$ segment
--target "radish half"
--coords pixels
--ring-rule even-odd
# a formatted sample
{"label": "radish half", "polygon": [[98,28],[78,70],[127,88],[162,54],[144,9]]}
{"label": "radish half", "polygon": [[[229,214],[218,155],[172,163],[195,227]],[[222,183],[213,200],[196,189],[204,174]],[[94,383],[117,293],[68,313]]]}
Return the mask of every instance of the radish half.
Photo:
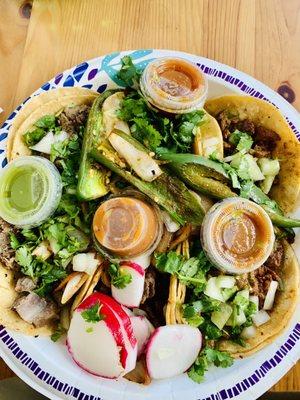
{"label": "radish half", "polygon": [[137,340],[137,355],[139,356],[143,351],[150,337],[154,330],[154,328],[152,324],[148,320],[145,316],[131,316],[130,319],[133,327],[133,331],[135,336]]}
{"label": "radish half", "polygon": [[143,268],[139,265],[135,263],[129,262],[122,262],[121,267],[125,272],[130,274],[132,278],[131,283],[127,284],[125,288],[118,288],[112,285],[111,287],[112,293],[113,298],[118,302],[123,305],[131,308],[139,306],[143,295],[144,287],[145,273]]}
{"label": "radish half", "polygon": [[92,374],[108,378],[116,378],[126,373],[126,369],[130,355],[126,346],[122,327],[118,319],[109,307],[102,303],[100,312],[105,317],[101,321],[94,323],[86,321],[81,314],[84,311],[99,303],[98,297],[93,294],[83,301],[75,311],[73,315],[68,333],[67,343],[68,349],[74,360],[81,368]]}
{"label": "radish half", "polygon": [[121,325],[121,328],[124,339],[126,349],[128,353],[128,357],[126,361],[125,372],[129,372],[136,367],[136,363],[138,347],[138,343],[134,333],[132,324],[130,319],[128,315],[122,306],[110,297],[101,293],[97,293],[97,297],[102,304],[104,304],[111,309],[111,310],[115,315]]}
{"label": "radish half", "polygon": [[148,343],[146,351],[146,361],[149,374],[153,379],[160,379],[169,378],[180,374],[186,371],[195,361],[201,348],[202,342],[202,336],[199,329],[186,325],[168,325],[157,328],[152,335]]}

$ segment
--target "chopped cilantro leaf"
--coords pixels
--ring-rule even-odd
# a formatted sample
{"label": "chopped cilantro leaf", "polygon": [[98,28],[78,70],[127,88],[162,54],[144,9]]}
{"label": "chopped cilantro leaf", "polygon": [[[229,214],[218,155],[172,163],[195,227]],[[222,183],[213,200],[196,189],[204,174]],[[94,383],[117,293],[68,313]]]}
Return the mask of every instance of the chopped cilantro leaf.
{"label": "chopped cilantro leaf", "polygon": [[87,322],[91,323],[95,323],[100,321],[104,319],[104,315],[100,313],[101,309],[101,306],[99,302],[96,303],[96,304],[85,310],[81,312],[81,315],[83,319]]}
{"label": "chopped cilantro leaf", "polygon": [[41,128],[47,130],[54,129],[56,120],[54,115],[46,115],[37,120],[34,125],[39,128]]}
{"label": "chopped cilantro leaf", "polygon": [[16,250],[20,245],[20,243],[18,239],[15,234],[11,232],[10,235],[10,245],[12,249]]}
{"label": "chopped cilantro leaf", "polygon": [[122,65],[120,70],[117,75],[119,79],[121,79],[125,84],[125,85],[130,87],[134,86],[138,86],[140,75],[136,67],[133,63],[132,58],[129,56],[124,56],[121,60]]}
{"label": "chopped cilantro leaf", "polygon": [[23,136],[23,140],[26,144],[29,148],[30,147],[36,144],[44,137],[46,133],[43,129],[39,128],[37,128],[32,131],[30,131],[26,132]]}
{"label": "chopped cilantro leaf", "polygon": [[218,367],[226,368],[231,366],[233,363],[233,359],[228,352],[220,351],[212,348],[206,347],[201,351],[192,367],[188,370],[188,375],[191,379],[197,383],[202,383],[205,373],[210,365],[214,365]]}
{"label": "chopped cilantro leaf", "polygon": [[51,334],[51,339],[53,342],[57,342],[66,332],[66,331],[60,323],[59,323],[56,329],[52,335]]}
{"label": "chopped cilantro leaf", "polygon": [[127,272],[121,267],[117,264],[111,263],[108,271],[111,278],[111,284],[117,288],[122,289],[126,287],[132,280],[132,275],[128,272]]}

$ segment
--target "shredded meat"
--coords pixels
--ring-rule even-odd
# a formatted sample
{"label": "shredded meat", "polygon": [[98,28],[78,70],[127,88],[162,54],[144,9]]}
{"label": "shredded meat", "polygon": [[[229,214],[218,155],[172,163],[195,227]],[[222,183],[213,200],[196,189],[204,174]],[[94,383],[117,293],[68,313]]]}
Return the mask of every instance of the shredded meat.
{"label": "shredded meat", "polygon": [[224,110],[216,116],[216,118],[220,126],[222,132],[224,143],[224,151],[226,155],[230,155],[234,152],[235,148],[228,140],[231,133],[235,131],[236,129],[242,132],[245,132],[252,136],[254,141],[254,146],[250,153],[254,156],[258,158],[265,157],[270,157],[275,149],[278,141],[280,140],[280,136],[275,132],[262,126],[257,126],[251,121],[247,119],[240,120],[235,116],[230,116],[228,112]]}
{"label": "shredded meat", "polygon": [[277,241],[275,244],[274,249],[267,261],[260,267],[254,271],[248,274],[248,279],[250,286],[250,292],[255,295],[259,296],[259,301],[260,307],[262,307],[270,284],[272,280],[280,281],[280,270],[284,257],[284,250],[283,246],[281,242]]}
{"label": "shredded meat", "polygon": [[73,107],[69,107],[65,108],[63,112],[59,115],[58,119],[61,126],[63,130],[65,130],[67,133],[72,134],[77,132],[79,127],[85,124],[86,120],[87,120],[88,114],[90,107],[84,104],[82,105],[75,106]]}
{"label": "shredded meat", "polygon": [[27,295],[23,296],[16,300],[13,307],[22,319],[27,322],[32,324],[37,327],[41,327],[58,318],[57,308],[54,302],[48,299],[42,298],[33,292],[32,292]]}
{"label": "shredded meat", "polygon": [[271,254],[267,260],[264,265],[268,268],[274,271],[278,271],[282,265],[284,258],[284,249],[283,245],[280,241],[276,241],[275,244],[273,252]]}
{"label": "shredded meat", "polygon": [[141,302],[141,304],[144,304],[146,300],[154,297],[155,293],[155,282],[156,276],[155,269],[151,267],[149,267],[146,272],[145,276],[144,291],[143,296]]}
{"label": "shredded meat", "polygon": [[15,287],[15,291],[20,293],[23,292],[29,292],[33,291],[36,287],[36,283],[30,278],[25,276],[20,278],[19,278],[17,282]]}
{"label": "shredded meat", "polygon": [[9,269],[13,269],[17,267],[17,263],[15,261],[15,253],[14,249],[11,248],[10,241],[10,233],[16,232],[16,229],[12,226],[0,218],[0,261],[5,267]]}
{"label": "shredded meat", "polygon": [[254,139],[255,146],[258,146],[258,149],[263,150],[270,153],[275,150],[278,141],[280,141],[280,136],[275,132],[271,130],[265,128],[261,126],[257,126],[255,130]]}

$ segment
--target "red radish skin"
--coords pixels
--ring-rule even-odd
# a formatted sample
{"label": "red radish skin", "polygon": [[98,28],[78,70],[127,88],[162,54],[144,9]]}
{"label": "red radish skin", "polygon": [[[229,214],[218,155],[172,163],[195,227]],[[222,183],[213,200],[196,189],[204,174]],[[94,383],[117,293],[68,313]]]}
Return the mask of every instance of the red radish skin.
{"label": "red radish skin", "polygon": [[131,323],[130,318],[126,312],[123,308],[117,301],[110,297],[106,295],[101,293],[97,293],[97,297],[101,303],[101,304],[105,304],[115,313],[117,317],[119,317],[125,329],[129,339],[130,343],[133,348],[137,345],[137,341],[134,335],[133,328]]}
{"label": "red radish skin", "polygon": [[154,379],[158,379],[169,378],[185,372],[193,363],[196,359],[201,348],[202,342],[202,336],[200,331],[196,328],[186,325],[167,325],[156,329],[150,338],[146,347],[146,362],[149,375]]}
{"label": "red radish skin", "polygon": [[[109,325],[107,325],[115,339],[116,342],[120,348],[120,361],[124,369],[126,366],[126,362],[128,355],[123,336],[121,331],[121,327],[119,322],[116,316],[114,314],[114,318],[111,317]],[[100,312],[107,317],[107,316],[112,314],[110,307],[100,300],[104,299],[100,293],[95,292],[83,301],[78,307],[75,311],[81,312],[92,307],[93,306],[98,303],[101,304],[101,308]],[[108,298],[108,296],[104,296]],[[132,332],[133,335],[133,329]],[[130,319],[129,322],[130,324]]]}
{"label": "red radish skin", "polygon": [[143,268],[138,264],[134,262],[128,261],[124,261],[120,263],[121,266],[125,266],[131,268],[135,270],[142,276],[146,275],[145,274],[145,272]]}

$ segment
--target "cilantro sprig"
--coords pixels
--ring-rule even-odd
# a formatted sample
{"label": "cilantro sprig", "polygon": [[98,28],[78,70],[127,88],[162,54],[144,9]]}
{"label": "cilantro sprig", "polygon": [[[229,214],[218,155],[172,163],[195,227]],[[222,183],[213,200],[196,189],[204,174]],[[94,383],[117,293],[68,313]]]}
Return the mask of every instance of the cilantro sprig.
{"label": "cilantro sprig", "polygon": [[94,304],[94,305],[87,309],[81,312],[81,315],[84,320],[89,323],[96,323],[100,321],[105,319],[105,318],[104,314],[101,314],[101,308],[102,306],[99,301]]}
{"label": "cilantro sprig", "polygon": [[188,376],[197,383],[202,383],[205,373],[210,365],[214,365],[218,367],[226,368],[231,366],[233,363],[233,359],[229,353],[208,347],[205,347],[200,353],[195,362],[188,372]]}
{"label": "cilantro sprig", "polygon": [[120,265],[115,263],[111,263],[108,271],[111,278],[111,284],[117,288],[122,289],[126,287],[132,280],[132,275],[128,272],[123,269]]}

